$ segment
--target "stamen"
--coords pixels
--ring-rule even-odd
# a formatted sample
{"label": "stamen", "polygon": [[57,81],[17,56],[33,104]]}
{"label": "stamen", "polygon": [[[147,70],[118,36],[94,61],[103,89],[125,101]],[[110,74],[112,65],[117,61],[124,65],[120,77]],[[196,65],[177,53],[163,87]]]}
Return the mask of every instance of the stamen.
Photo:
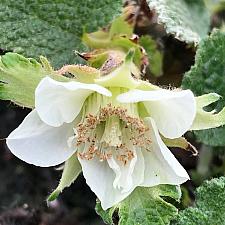
{"label": "stamen", "polygon": [[[144,147],[147,148],[152,142],[146,134],[150,129],[145,125],[143,120],[139,118],[136,107],[135,109],[128,105],[109,102],[107,104],[105,99],[100,100],[93,96],[97,105],[99,106],[99,110],[94,110],[95,114],[91,113],[92,111],[88,109],[87,105],[83,117],[82,122],[75,128],[76,132],[76,146],[78,149],[78,156],[82,159],[91,160],[97,157],[100,161],[104,161],[114,157],[119,161],[125,166],[135,157],[134,150],[137,146],[139,150]],[[89,112],[85,115],[86,111]]]}

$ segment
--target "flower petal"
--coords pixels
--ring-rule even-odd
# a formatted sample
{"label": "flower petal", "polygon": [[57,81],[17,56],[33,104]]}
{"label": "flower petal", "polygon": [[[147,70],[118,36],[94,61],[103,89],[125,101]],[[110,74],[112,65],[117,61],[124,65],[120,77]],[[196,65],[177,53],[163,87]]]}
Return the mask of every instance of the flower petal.
{"label": "flower petal", "polygon": [[28,163],[38,166],[46,167],[53,166],[57,165],[67,160],[76,150],[75,148],[69,148],[67,141],[69,137],[73,135],[73,127],[75,126],[75,122],[70,124],[65,124],[62,126],[57,128],[49,126],[42,122],[37,113],[34,109],[24,120],[19,127],[12,132],[8,137],[6,141],[7,145],[13,154],[22,160]]}
{"label": "flower petal", "polygon": [[64,123],[69,123],[73,121],[79,113],[82,107],[84,102],[89,95],[94,92],[98,92],[100,94],[107,96],[111,96],[111,92],[105,88],[99,85],[82,83],[73,81],[69,82],[59,82],[54,80],[49,77],[46,77],[41,81],[36,89],[35,94],[35,106],[40,117],[46,124],[56,127],[60,126]]}
{"label": "flower petal", "polygon": [[149,132],[151,140],[151,149],[148,151],[143,149],[142,153],[144,157],[145,163],[145,176],[144,181],[141,186],[153,186],[161,184],[167,184],[178,185],[183,183],[189,179],[189,176],[186,171],[177,160],[166,146],[161,139],[159,134],[155,123],[153,119],[149,118],[145,120],[148,124],[150,128],[150,132]]}
{"label": "flower petal", "polygon": [[121,190],[122,193],[131,191],[129,190],[134,190],[135,187],[143,181],[144,177],[144,161],[142,153],[140,149],[136,150],[133,151],[135,157],[131,160],[125,165],[121,162],[117,160],[116,159],[115,157],[111,157],[108,161],[110,168],[112,168],[116,175],[115,179],[113,183],[114,188],[122,189]]}
{"label": "flower petal", "polygon": [[111,163],[111,167],[115,169],[112,170],[107,161],[100,162],[98,158],[95,158],[91,160],[83,160],[78,158],[81,164],[84,176],[88,185],[89,185],[91,189],[97,196],[101,202],[102,208],[105,210],[113,206],[118,203],[124,199],[133,191],[136,186],[143,181],[143,175],[144,171],[143,167],[144,165],[143,160],[143,156],[139,152],[137,156],[137,161],[132,175],[133,177],[133,187],[128,190],[130,191],[124,192],[123,189],[115,188],[113,184],[116,178],[115,170],[118,170],[117,165],[115,161]]}
{"label": "flower petal", "polygon": [[158,128],[161,134],[166,137],[171,139],[179,137],[183,135],[186,131],[190,129],[196,114],[196,102],[193,94],[190,90],[178,91],[172,91],[161,89],[162,90],[148,91],[136,90],[132,90],[126,93],[122,94],[117,97],[117,100],[124,103],[128,103],[143,102],[147,110],[150,115],[155,121]]}

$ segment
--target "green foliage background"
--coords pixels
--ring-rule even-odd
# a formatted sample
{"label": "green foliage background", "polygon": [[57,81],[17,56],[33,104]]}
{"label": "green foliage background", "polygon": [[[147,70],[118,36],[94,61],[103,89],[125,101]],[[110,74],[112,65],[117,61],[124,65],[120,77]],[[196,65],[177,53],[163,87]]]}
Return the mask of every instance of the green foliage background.
{"label": "green foliage background", "polygon": [[122,5],[122,0],[102,0],[98,1],[92,0],[49,0],[36,0],[28,1],[20,0],[16,1],[12,0],[1,0],[0,7],[0,47],[6,50],[13,51],[22,54],[27,57],[33,57],[37,59],[40,55],[46,56],[54,66],[58,67],[64,64],[74,63],[76,62],[74,50],[84,50],[85,46],[81,42],[81,37],[84,30],[88,32],[94,31],[101,27],[106,26],[113,18],[121,13]]}

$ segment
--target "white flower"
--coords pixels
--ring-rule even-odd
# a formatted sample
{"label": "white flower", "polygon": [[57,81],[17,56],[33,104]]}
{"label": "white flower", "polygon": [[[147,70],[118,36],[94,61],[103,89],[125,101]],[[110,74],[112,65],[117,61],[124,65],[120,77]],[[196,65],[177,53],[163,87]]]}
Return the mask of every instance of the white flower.
{"label": "white flower", "polygon": [[[104,210],[125,199],[137,186],[154,186],[160,184],[171,184],[178,185],[189,179],[188,174],[168,149],[161,139],[160,134],[168,138],[177,138],[184,134],[191,126],[196,114],[195,99],[191,91],[172,91],[160,89],[152,91],[130,90],[119,87],[111,87],[107,89],[97,84],[86,84],[73,81],[66,83],[55,81],[48,77],[41,81],[36,90],[35,97],[35,109],[27,116],[19,127],[11,133],[7,139],[7,145],[14,155],[28,163],[44,167],[57,165],[72,158],[73,174],[71,180],[75,178],[80,172],[80,164],[87,183],[100,200]],[[69,186],[70,182],[64,186]]]}

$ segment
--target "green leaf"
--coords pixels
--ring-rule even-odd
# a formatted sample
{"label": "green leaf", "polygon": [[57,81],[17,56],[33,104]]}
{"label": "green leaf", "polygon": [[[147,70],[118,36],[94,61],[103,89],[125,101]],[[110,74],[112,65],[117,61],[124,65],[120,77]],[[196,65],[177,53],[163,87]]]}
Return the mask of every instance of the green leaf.
{"label": "green leaf", "polygon": [[95,30],[108,24],[116,15],[120,14],[122,7],[122,1],[120,0],[66,0],[56,1],[38,0],[28,1],[20,0],[16,1],[12,0],[1,0],[0,9],[0,31],[2,34],[0,38],[0,47],[4,49],[11,50],[29,57],[37,57],[40,55],[44,55],[56,66],[75,62],[75,55],[72,50],[84,50],[84,45],[81,44],[81,37],[84,29],[89,32]]}
{"label": "green leaf", "polygon": [[63,173],[58,186],[57,187],[51,194],[48,198],[47,200],[48,202],[51,201],[55,200],[58,196],[65,188],[70,186],[76,179],[80,173],[82,169],[81,168],[80,164],[76,156],[74,154],[71,158],[66,161],[64,168]]}
{"label": "green leaf", "polygon": [[155,10],[158,15],[158,23],[163,24],[167,32],[167,33],[175,35],[176,38],[182,41],[189,43],[198,43],[202,38],[206,36],[209,30],[210,20],[210,16],[208,11],[205,5],[203,0],[181,0],[177,1],[171,0],[147,0],[149,6],[151,10]]}
{"label": "green leaf", "polygon": [[[224,98],[225,98],[225,53],[225,34],[219,31],[214,31],[211,36],[202,41],[200,44],[196,54],[195,64],[190,71],[185,74],[182,84],[182,88],[191,89],[197,97],[198,96],[212,92],[218,94],[223,97],[215,103],[214,102],[214,107],[206,108],[210,111],[215,108],[215,111],[218,112],[225,106]],[[208,129],[210,130],[196,131],[194,132],[198,140],[208,145],[217,146],[225,146],[225,127],[218,127],[220,128]]]}
{"label": "green leaf", "polygon": [[220,178],[212,179],[212,180],[205,182],[202,186],[197,189],[195,207],[190,207],[180,212],[178,216],[177,221],[173,225],[223,225],[225,220],[225,200],[224,202],[225,196],[225,176]]}
{"label": "green leaf", "polygon": [[155,41],[149,36],[145,35],[147,36],[141,36],[140,40],[139,38],[139,43],[146,51],[148,57],[149,63],[150,64],[149,67],[151,72],[154,76],[158,77],[162,75],[163,60],[163,56],[161,52],[157,49],[157,45]]}
{"label": "green leaf", "polygon": [[178,212],[177,208],[171,204],[167,202],[164,198],[170,198],[179,201],[181,194],[180,190],[177,186],[167,185],[160,185],[155,187],[149,188],[140,187],[135,189],[130,196],[120,203],[114,207],[105,211],[103,211],[98,201],[96,205],[96,210],[99,215],[103,218],[104,222],[109,224],[113,224],[113,219],[114,215],[118,214],[119,218],[119,225],[165,225],[170,223],[170,222],[175,216]]}
{"label": "green leaf", "polygon": [[33,108],[34,106],[34,98],[35,90],[38,84],[42,78],[48,75],[55,79],[62,81],[67,81],[68,79],[62,76],[55,75],[51,68],[51,67],[43,56],[41,59],[43,66],[35,60],[30,58],[26,58],[18,54],[14,53],[8,53],[5,55],[0,57],[0,99],[5,100],[10,100],[19,105],[24,107]]}

